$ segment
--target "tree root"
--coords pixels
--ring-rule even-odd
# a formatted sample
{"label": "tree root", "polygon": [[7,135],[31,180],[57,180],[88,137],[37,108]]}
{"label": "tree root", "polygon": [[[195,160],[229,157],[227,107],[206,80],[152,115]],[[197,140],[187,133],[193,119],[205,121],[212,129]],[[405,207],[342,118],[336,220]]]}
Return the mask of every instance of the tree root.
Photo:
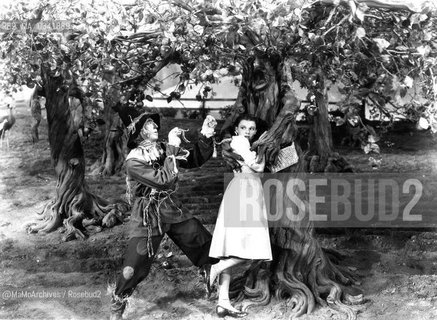
{"label": "tree root", "polygon": [[84,201],[84,193],[81,194],[73,198],[71,204],[70,216],[66,219],[65,219],[63,223],[67,234],[63,236],[63,241],[69,241],[80,238],[85,240],[88,236],[81,230],[76,227],[81,223],[84,218],[85,214],[81,209],[82,202]]}
{"label": "tree root", "polygon": [[278,297],[286,295],[290,296],[290,302],[292,306],[292,311],[291,309],[292,316],[297,317],[306,313],[310,313],[314,310],[316,303],[315,298],[310,289],[302,282],[303,276],[301,272],[297,270],[298,260],[291,255],[291,251],[287,250],[280,256],[278,266],[277,264],[278,287],[276,296]]}
{"label": "tree root", "polygon": [[131,207],[126,203],[122,202],[111,204],[105,200],[86,191],[86,188],[78,189],[70,188],[55,199],[46,204],[43,211],[38,213],[38,219],[43,221],[39,223],[29,224],[26,228],[29,233],[49,233],[59,228],[66,234],[62,237],[63,241],[70,241],[76,239],[86,239],[89,232],[101,232],[101,226],[106,227],[112,227],[118,223],[123,223],[126,219],[125,214]]}
{"label": "tree root", "polygon": [[44,208],[42,212],[38,212],[39,217],[36,218],[43,221],[39,223],[34,223],[28,224],[26,228],[28,233],[48,233],[53,231],[62,225],[62,221],[61,216],[57,214],[56,207],[56,202],[53,200],[47,203]]}
{"label": "tree root", "polygon": [[346,315],[347,316],[346,320],[354,320],[357,318],[356,313],[354,309],[342,303],[340,299],[341,299],[341,290],[339,286],[333,283],[331,289],[331,291],[327,298],[328,306],[333,309],[337,311]]}
{"label": "tree root", "polygon": [[249,298],[248,302],[243,304],[243,311],[246,311],[250,306],[255,305],[263,306],[268,304],[271,298],[270,287],[269,288],[270,282],[270,273],[266,270],[259,270],[254,289],[245,286],[244,291],[244,295]]}
{"label": "tree root", "polygon": [[330,260],[331,261],[337,264],[339,264],[337,263],[345,258],[345,256],[336,250],[329,248],[322,248],[323,251],[327,256]]}
{"label": "tree root", "polygon": [[121,223],[125,222],[125,218],[123,214],[123,211],[121,211],[116,207],[118,206],[114,206],[104,217],[102,220],[102,226],[110,228],[117,224],[118,222]]}
{"label": "tree root", "polygon": [[[315,309],[316,305],[327,306],[345,315],[348,320],[356,319],[357,310],[354,306],[363,303],[363,295],[352,287],[345,287],[357,283],[355,275],[345,267],[332,263],[315,241],[305,245],[300,256],[293,250],[283,248],[272,271],[262,267],[262,263],[254,263],[248,271],[242,276],[233,281],[231,291],[237,302],[241,302],[242,310],[246,311],[253,306],[260,306],[268,304],[274,295],[278,300],[288,299],[287,304],[290,308],[290,318],[298,317],[304,314],[309,314]],[[337,252],[337,257],[342,258]]]}
{"label": "tree root", "polygon": [[37,212],[37,214],[41,217],[37,217],[38,220],[44,220],[46,216],[46,212],[49,206],[53,206],[55,202],[54,200],[50,200],[44,207],[42,211],[41,212]]}

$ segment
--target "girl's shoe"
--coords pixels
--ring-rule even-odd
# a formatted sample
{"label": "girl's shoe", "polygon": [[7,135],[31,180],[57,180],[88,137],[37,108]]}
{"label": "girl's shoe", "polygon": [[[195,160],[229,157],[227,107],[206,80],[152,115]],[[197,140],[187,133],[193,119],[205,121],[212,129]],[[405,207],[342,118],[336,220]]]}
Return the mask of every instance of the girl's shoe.
{"label": "girl's shoe", "polygon": [[234,311],[226,308],[219,305],[217,305],[216,308],[216,312],[218,317],[220,318],[224,318],[225,316],[229,316],[235,318],[242,318],[247,316],[248,314],[247,312],[239,311]]}

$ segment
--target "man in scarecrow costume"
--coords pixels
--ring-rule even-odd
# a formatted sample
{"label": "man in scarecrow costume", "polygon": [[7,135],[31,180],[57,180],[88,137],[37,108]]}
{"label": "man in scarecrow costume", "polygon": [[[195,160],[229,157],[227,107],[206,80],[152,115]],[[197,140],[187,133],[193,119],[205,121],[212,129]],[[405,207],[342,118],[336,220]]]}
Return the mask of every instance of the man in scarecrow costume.
{"label": "man in scarecrow costume", "polygon": [[211,240],[211,235],[202,224],[185,209],[175,195],[177,188],[179,166],[185,168],[199,167],[213,155],[213,140],[214,130],[217,123],[213,117],[209,116],[205,119],[197,141],[189,149],[185,149],[180,146],[184,130],[176,127],[169,132],[167,143],[158,142],[158,131],[160,127],[160,118],[158,114],[146,113],[137,117],[129,127],[133,135],[140,135],[142,140],[136,148],[132,149],[126,159],[127,181],[127,197],[132,206],[132,212],[130,224],[130,238],[124,260],[123,269],[118,278],[111,302],[111,319],[121,319],[126,305],[126,299],[131,295],[138,284],[148,276],[155,254],[165,233],[185,253],[193,264],[201,268],[206,268],[216,260],[208,257]]}

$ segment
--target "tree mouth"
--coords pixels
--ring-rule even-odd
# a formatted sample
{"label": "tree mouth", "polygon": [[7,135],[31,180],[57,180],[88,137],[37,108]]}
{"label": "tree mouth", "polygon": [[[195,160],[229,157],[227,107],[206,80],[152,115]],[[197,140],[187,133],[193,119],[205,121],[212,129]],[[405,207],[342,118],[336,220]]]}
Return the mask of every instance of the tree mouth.
{"label": "tree mouth", "polygon": [[256,67],[253,73],[253,86],[252,84],[253,89],[258,91],[262,90],[268,86],[268,82],[266,78],[267,78],[265,72],[263,71],[261,67]]}

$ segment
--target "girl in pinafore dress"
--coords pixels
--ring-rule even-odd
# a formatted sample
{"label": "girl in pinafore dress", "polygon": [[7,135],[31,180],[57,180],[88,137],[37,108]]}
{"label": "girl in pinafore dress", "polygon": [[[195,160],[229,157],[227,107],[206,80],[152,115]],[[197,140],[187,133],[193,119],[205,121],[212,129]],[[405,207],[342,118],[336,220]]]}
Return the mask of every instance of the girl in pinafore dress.
{"label": "girl in pinafore dress", "polygon": [[231,305],[229,298],[230,268],[247,260],[271,260],[272,256],[267,218],[267,213],[261,180],[257,174],[263,172],[265,164],[264,159],[259,163],[256,152],[250,150],[250,145],[257,131],[257,118],[249,115],[241,115],[235,123],[235,133],[230,144],[233,151],[242,156],[245,162],[241,162],[241,172],[234,172],[234,177],[226,188],[219,211],[211,245],[209,256],[221,259],[218,263],[211,266],[209,282],[211,288],[215,279],[219,275],[219,286],[218,290],[219,296],[216,311],[219,316],[245,317],[247,313],[238,310]]}

